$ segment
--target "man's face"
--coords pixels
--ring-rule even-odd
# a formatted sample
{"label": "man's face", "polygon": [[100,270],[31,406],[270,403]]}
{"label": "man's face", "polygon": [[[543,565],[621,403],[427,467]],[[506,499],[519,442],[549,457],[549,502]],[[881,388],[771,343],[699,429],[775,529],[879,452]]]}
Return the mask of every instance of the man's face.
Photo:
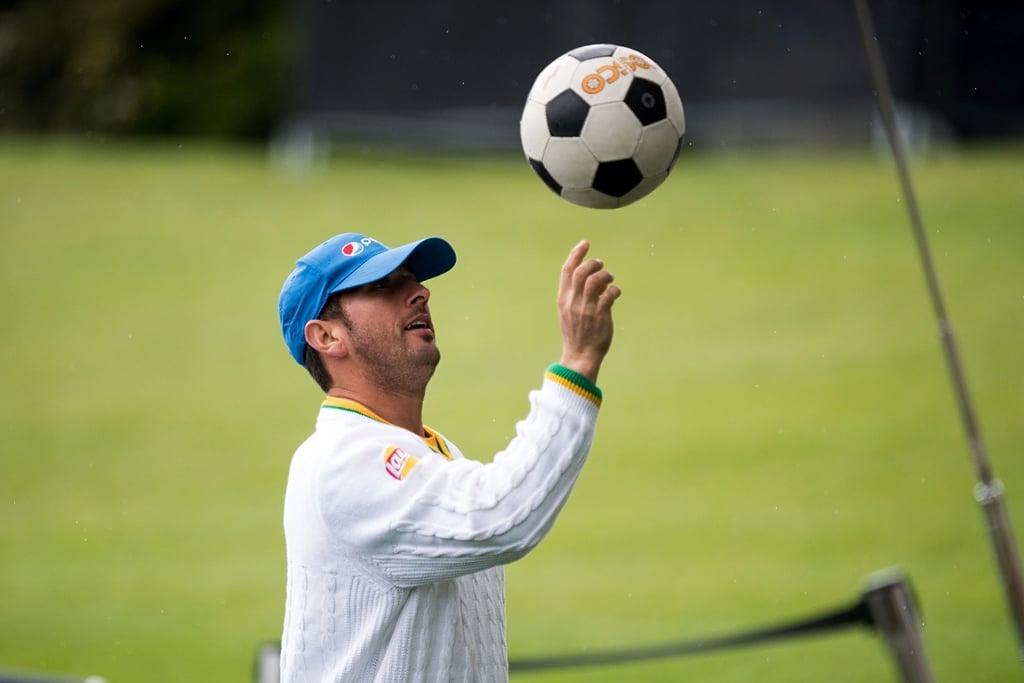
{"label": "man's face", "polygon": [[342,302],[349,339],[349,347],[351,355],[360,361],[383,388],[399,391],[425,387],[440,358],[428,305],[430,291],[420,283],[409,269],[403,266],[382,279],[354,289],[343,295]]}

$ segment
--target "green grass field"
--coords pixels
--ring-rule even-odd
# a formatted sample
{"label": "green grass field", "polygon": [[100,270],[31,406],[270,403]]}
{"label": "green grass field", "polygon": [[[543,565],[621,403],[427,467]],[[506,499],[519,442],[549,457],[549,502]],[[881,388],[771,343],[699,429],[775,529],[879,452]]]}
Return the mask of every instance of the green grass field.
{"label": "green grass field", "polygon": [[[311,429],[321,394],[286,354],[275,319],[277,291],[297,256],[335,231],[365,231],[393,244],[434,233],[450,238],[460,255],[457,269],[432,283],[432,306],[444,359],[428,395],[426,418],[473,457],[486,460],[509,439],[544,368],[560,354],[554,300],[558,266],[577,239],[588,237],[625,292],[616,306],[616,339],[600,379],[606,397],[594,452],[566,508],[545,544],[507,571],[510,652],[513,657],[582,652],[717,635],[826,611],[854,601],[870,573],[900,566],[917,588],[930,660],[939,681],[1019,680],[1020,663],[981,513],[973,500],[974,477],[896,176],[887,156],[864,153],[742,153],[703,155],[686,149],[668,183],[637,205],[606,213],[574,207],[549,193],[521,159],[351,155],[301,178],[274,169],[262,153],[187,143],[158,146],[0,142],[0,261],[3,391],[0,395],[0,669],[103,675],[113,683],[248,682],[257,644],[279,636],[284,590],[282,499],[290,453]],[[1005,150],[947,150],[914,161],[916,187],[987,444],[1019,531],[1024,520],[1024,147]],[[740,650],[608,668],[513,676],[522,681],[870,682],[899,680],[882,642],[865,629]]]}

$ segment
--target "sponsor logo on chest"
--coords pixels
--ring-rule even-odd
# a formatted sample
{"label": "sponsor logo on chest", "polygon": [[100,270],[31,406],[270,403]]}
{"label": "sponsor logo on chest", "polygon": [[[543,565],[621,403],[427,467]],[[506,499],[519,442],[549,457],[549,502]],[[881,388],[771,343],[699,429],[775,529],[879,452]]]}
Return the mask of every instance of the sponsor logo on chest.
{"label": "sponsor logo on chest", "polygon": [[389,446],[385,452],[385,471],[392,477],[397,480],[403,480],[418,462],[416,457],[409,454],[397,446]]}

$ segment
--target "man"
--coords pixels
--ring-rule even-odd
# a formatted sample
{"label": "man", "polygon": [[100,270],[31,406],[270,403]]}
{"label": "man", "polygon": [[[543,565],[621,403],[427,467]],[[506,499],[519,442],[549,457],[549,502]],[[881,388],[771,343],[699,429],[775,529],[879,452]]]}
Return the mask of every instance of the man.
{"label": "man", "polygon": [[424,281],[451,270],[457,257],[449,243],[435,236],[392,249],[369,237],[350,233],[331,238],[302,257],[284,284],[278,305],[285,342],[293,359],[305,367],[327,394],[318,414],[315,431],[296,451],[290,468],[284,510],[288,579],[281,659],[283,682],[355,681],[507,681],[503,565],[521,558],[545,536],[566,500],[590,449],[601,396],[596,377],[613,338],[611,307],[621,292],[600,260],[585,258],[590,245],[582,241],[571,250],[561,272],[557,306],[563,342],[560,361],[547,369],[540,388],[530,393],[530,413],[518,424],[515,438],[487,464],[465,458],[452,442],[421,422],[425,390],[440,357]]}

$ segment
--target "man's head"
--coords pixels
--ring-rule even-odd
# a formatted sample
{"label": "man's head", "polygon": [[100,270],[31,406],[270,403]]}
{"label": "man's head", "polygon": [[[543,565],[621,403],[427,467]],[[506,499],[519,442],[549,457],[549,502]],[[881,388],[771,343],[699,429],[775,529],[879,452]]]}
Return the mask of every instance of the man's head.
{"label": "man's head", "polygon": [[360,234],[346,233],[331,238],[300,258],[285,282],[280,295],[278,309],[284,340],[291,356],[300,365],[307,366],[307,324],[324,315],[347,322],[339,301],[342,292],[350,292],[385,279],[402,269],[418,282],[443,274],[454,266],[456,258],[453,248],[443,238],[431,237],[391,249],[378,241]]}

